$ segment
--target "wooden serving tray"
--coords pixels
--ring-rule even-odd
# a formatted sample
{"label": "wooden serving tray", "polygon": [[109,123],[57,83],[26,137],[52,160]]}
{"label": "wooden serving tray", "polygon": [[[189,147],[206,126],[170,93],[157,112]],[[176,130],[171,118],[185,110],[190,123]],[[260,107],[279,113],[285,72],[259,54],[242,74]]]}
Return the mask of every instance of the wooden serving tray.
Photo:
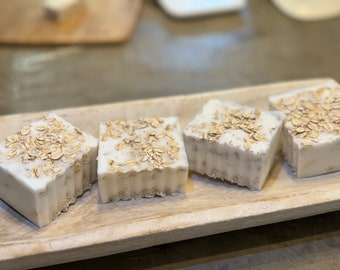
{"label": "wooden serving tray", "polygon": [[0,0],[1,13],[0,20],[0,43],[21,44],[80,44],[118,42],[122,42],[128,39],[134,30],[140,12],[142,7],[143,0],[83,0],[86,6],[85,10],[61,22],[55,22],[46,18],[42,4],[43,0]]}
{"label": "wooden serving tray", "polygon": [[[115,203],[102,204],[99,199],[98,188],[96,183],[90,192],[86,192],[81,198],[56,220],[46,227],[39,229],[32,224],[0,200],[0,269],[15,268],[29,268],[107,255],[175,241],[203,236],[328,212],[340,209],[340,172],[307,179],[295,179],[288,166],[281,160],[277,160],[262,191],[253,191],[225,183],[209,180],[203,176],[193,174],[189,177],[185,195],[127,201]],[[59,110],[58,114],[82,129],[94,135],[98,135],[98,124],[100,120],[131,119],[143,116],[179,116],[182,127],[188,123],[206,101],[212,98],[223,98],[260,108],[268,108],[267,96],[300,87],[307,86],[325,81],[325,79],[317,79],[273,84],[200,94],[137,101]],[[28,114],[0,116],[0,139],[16,131],[23,125],[36,120],[45,113],[28,113]]]}

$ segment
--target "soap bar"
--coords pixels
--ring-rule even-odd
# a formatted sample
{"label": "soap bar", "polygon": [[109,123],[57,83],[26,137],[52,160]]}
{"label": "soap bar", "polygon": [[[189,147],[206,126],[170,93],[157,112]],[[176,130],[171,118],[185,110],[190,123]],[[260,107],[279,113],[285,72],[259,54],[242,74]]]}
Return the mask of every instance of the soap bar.
{"label": "soap bar", "polygon": [[185,192],[185,188],[188,174],[188,163],[180,128],[176,117],[170,117],[166,118],[141,118],[136,120],[126,121],[109,121],[101,123],[100,128],[100,132],[98,156],[98,182],[101,199],[103,203],[112,201],[125,200],[135,198],[171,195]]}
{"label": "soap bar", "polygon": [[287,116],[284,126],[283,147],[285,158],[295,172],[298,178],[315,176],[340,170],[339,154],[340,152],[340,85],[331,79],[325,83],[304,88],[294,90],[282,94],[269,97],[270,106],[275,110],[279,110],[286,114]]}
{"label": "soap bar", "polygon": [[50,113],[42,119],[24,127],[16,133],[8,136],[0,143],[0,197],[7,203],[32,222],[40,227],[47,225],[63,211],[67,210],[70,204],[74,203],[78,196],[82,195],[84,191],[90,189],[92,182],[96,180],[96,160],[98,144],[98,140],[73,126],[54,113]]}
{"label": "soap bar", "polygon": [[263,185],[275,158],[276,154],[280,147],[281,130],[284,117],[284,113],[263,111],[239,104],[234,102],[223,100],[214,99],[207,102],[202,109],[186,127],[184,131],[184,137],[185,145],[188,156],[190,169],[199,173],[230,182],[241,186],[245,186],[253,190],[260,190]]}
{"label": "soap bar", "polygon": [[43,7],[46,13],[47,17],[53,20],[60,21],[62,21],[83,10],[85,6],[83,0],[44,0],[43,5]]}

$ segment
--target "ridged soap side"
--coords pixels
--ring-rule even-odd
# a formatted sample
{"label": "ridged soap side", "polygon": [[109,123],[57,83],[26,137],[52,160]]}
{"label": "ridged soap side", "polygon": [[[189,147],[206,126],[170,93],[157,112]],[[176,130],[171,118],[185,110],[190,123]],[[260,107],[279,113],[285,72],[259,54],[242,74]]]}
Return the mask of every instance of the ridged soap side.
{"label": "ridged soap side", "polygon": [[183,193],[185,190],[186,181],[188,173],[188,168],[174,169],[167,168],[161,171],[147,171],[131,172],[128,174],[120,173],[103,175],[101,179],[100,191],[102,203],[113,202],[121,200],[139,199],[145,197],[163,196],[178,193]]}
{"label": "ridged soap side", "polygon": [[265,155],[255,155],[249,152],[244,152],[236,148],[225,145],[222,146],[216,143],[205,143],[204,141],[191,138],[185,138],[186,148],[189,160],[189,165],[190,169],[199,173],[207,175],[210,177],[227,181],[242,186],[246,186],[251,189],[260,190],[265,179],[264,171],[266,171],[264,167],[266,158]]}
{"label": "ridged soap side", "polygon": [[65,173],[48,183],[46,188],[46,192],[39,193],[39,197],[37,197],[37,206],[41,206],[40,212],[42,213],[41,218],[38,211],[38,216],[37,225],[41,227],[48,224],[63,212],[67,211],[70,205],[76,202],[77,198],[83,194],[87,190],[91,189],[91,185],[96,179],[96,167],[93,166],[93,160],[95,161],[98,149],[94,148],[88,153],[84,154],[81,158],[77,160],[67,168],[65,169]]}

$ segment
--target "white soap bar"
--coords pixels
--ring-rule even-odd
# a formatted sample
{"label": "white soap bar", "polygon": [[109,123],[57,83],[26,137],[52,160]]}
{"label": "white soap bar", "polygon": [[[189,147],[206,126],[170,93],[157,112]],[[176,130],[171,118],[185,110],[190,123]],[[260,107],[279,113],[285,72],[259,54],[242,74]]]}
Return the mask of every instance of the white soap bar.
{"label": "white soap bar", "polygon": [[129,121],[118,121],[101,123],[100,128],[100,135],[98,155],[98,182],[101,199],[103,203],[120,200],[127,200],[132,198],[151,197],[157,195],[162,196],[185,191],[188,173],[188,162],[180,129],[177,117],[170,117],[168,118],[141,118],[137,120]]}
{"label": "white soap bar", "polygon": [[0,197],[29,220],[40,227],[48,224],[62,212],[67,210],[70,204],[74,203],[77,197],[90,188],[92,182],[96,180],[96,161],[98,141],[97,139],[81,131],[52,112],[41,120],[24,127],[18,132],[9,136],[0,143]]}
{"label": "white soap bar", "polygon": [[84,7],[84,5],[83,0],[44,0],[43,6],[45,10],[47,17],[52,19],[54,20],[61,21],[66,19],[74,14],[81,11]]}
{"label": "white soap bar", "polygon": [[281,111],[287,115],[284,127],[283,150],[286,159],[296,173],[298,178],[307,177],[328,173],[340,170],[339,154],[340,152],[340,86],[335,81],[331,80],[325,83],[301,89],[296,89],[290,92],[270,97],[269,100],[271,107]]}
{"label": "white soap bar", "polygon": [[207,102],[203,108],[187,126],[184,131],[184,137],[185,145],[188,156],[190,169],[199,173],[208,175],[213,178],[219,178],[241,186],[245,186],[251,189],[260,190],[267,176],[280,145],[280,137],[284,114],[280,112],[269,112],[263,111],[229,101],[224,101],[215,99]]}

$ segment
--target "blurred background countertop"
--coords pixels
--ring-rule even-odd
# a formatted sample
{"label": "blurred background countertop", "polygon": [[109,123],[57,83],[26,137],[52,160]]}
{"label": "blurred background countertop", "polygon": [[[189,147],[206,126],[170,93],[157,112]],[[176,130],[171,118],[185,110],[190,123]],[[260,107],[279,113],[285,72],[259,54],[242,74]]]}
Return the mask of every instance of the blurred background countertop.
{"label": "blurred background countertop", "polygon": [[176,20],[168,17],[155,2],[146,2],[134,33],[128,42],[116,45],[78,46],[25,46],[1,45],[0,50],[0,114],[8,114],[21,112],[36,111],[145,98],[193,93],[272,82],[319,77],[331,77],[340,81],[339,57],[340,53],[340,18],[318,22],[299,22],[284,16],[268,1],[249,1],[247,8],[238,13],[226,14],[186,20]]}
{"label": "blurred background countertop", "polygon": [[[176,20],[166,15],[154,1],[145,1],[137,26],[130,40],[119,44],[55,46],[34,46],[0,45],[0,115],[37,111],[175,95],[181,95],[282,81],[323,77],[331,77],[340,82],[340,18],[315,22],[301,22],[286,17],[275,8],[269,0],[259,1],[248,1],[247,7],[239,12],[184,20]],[[179,242],[93,259],[49,267],[46,269],[172,269],[176,268],[191,269],[340,269],[340,211],[327,214]]]}

